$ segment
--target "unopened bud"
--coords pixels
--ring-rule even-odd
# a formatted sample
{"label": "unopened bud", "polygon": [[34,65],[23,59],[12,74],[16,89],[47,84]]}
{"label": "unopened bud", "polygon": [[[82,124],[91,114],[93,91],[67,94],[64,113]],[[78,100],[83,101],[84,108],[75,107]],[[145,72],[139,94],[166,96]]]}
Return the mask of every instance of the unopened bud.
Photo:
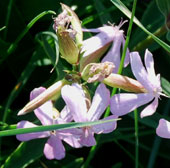
{"label": "unopened bud", "polygon": [[69,32],[61,30],[58,29],[57,36],[58,36],[59,50],[61,54],[61,57],[65,59],[68,63],[72,64],[76,64],[78,62],[79,54],[79,50],[74,41],[70,35]]}
{"label": "unopened bud", "polygon": [[23,115],[32,111],[40,106],[46,102],[46,101],[51,100],[59,96],[60,94],[61,89],[65,84],[69,84],[68,83],[65,79],[62,80],[55,83],[39,95],[34,99],[32,100],[27,104],[26,104],[24,108],[19,111],[18,115]]}
{"label": "unopened bud", "polygon": [[91,83],[97,81],[101,81],[105,79],[103,78],[107,78],[112,72],[114,68],[114,64],[110,62],[105,62],[101,63],[92,63],[87,65],[84,69],[82,73],[82,78],[88,82],[89,83]]}
{"label": "unopened bud", "polygon": [[112,73],[113,74],[111,74],[106,78],[102,81],[105,84],[109,86],[122,89],[129,92],[142,93],[146,93],[147,91],[143,86],[143,85],[136,80],[133,79],[126,76],[121,75]]}
{"label": "unopened bud", "polygon": [[61,4],[63,10],[64,11],[55,18],[54,19],[54,23],[53,27],[57,33],[59,46],[59,50],[61,54],[61,58],[62,56],[68,62],[71,64],[75,64],[78,62],[79,58],[80,49],[82,44],[83,34],[81,28],[81,24],[79,19],[75,13],[75,12],[70,9],[67,5],[63,4]]}

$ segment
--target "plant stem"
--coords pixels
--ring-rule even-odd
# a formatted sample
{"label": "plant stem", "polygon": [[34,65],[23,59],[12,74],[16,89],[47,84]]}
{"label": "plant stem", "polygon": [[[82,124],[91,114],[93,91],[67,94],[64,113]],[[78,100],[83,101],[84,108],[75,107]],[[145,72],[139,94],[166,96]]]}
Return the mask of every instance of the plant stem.
{"label": "plant stem", "polygon": [[6,18],[5,23],[6,28],[4,32],[4,40],[6,40],[7,33],[8,29],[9,20],[11,15],[11,12],[13,4],[13,0],[10,0],[8,5],[7,14]]}

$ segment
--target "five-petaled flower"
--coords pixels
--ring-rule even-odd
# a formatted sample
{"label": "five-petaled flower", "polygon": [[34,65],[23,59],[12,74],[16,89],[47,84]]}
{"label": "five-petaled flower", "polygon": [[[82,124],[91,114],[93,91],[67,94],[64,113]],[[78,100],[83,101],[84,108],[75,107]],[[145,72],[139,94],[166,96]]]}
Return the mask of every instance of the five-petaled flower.
{"label": "five-petaled flower", "polygon": [[[71,85],[73,86],[67,85],[66,85],[62,88],[61,92],[62,96],[65,101],[66,105],[69,109],[72,115],[75,122],[82,122],[95,121],[100,119],[101,115],[102,115],[109,104],[110,99],[110,95],[109,91],[104,84],[100,84],[97,88],[94,95],[93,99],[91,104],[89,101],[86,97],[82,87],[78,84],[75,83]],[[104,123],[88,127],[84,127],[80,130],[82,130],[82,134],[80,138],[80,144],[84,145],[85,146],[92,146],[96,144],[95,138],[94,137],[94,133],[100,134],[101,133],[107,133],[111,132],[116,129],[116,121],[112,122]],[[112,115],[110,116],[105,118],[101,120],[104,120],[117,119],[117,115]]]}
{"label": "five-petaled flower", "polygon": [[138,107],[147,103],[151,102],[141,113],[141,117],[149,116],[153,114],[156,110],[158,105],[158,100],[161,94],[162,95],[163,95],[162,90],[160,83],[160,77],[159,73],[158,75],[155,74],[153,57],[151,53],[147,50],[146,49],[145,56],[145,68],[144,66],[138,53],[139,52],[132,52],[130,56],[130,60],[132,71],[137,80],[143,85],[146,90],[146,93],[140,93],[136,94],[130,93],[123,93],[114,95],[111,99],[111,112],[119,116],[124,115],[134,110]]}
{"label": "five-petaled flower", "polygon": [[[16,136],[18,140],[23,141],[27,141],[38,138],[42,138],[49,137],[48,140],[45,144],[44,151],[44,155],[45,155],[47,159],[57,159],[57,160],[61,159],[65,157],[65,149],[62,143],[62,139],[63,140],[73,147],[77,147],[75,148],[81,147],[80,143],[78,141],[78,134],[80,134],[78,129],[66,129],[68,130],[63,130],[38,132],[34,133],[20,134]],[[61,124],[67,122],[72,119],[67,114],[66,108],[64,108],[62,112],[59,115],[53,108],[52,101],[48,101],[42,105],[38,108],[34,110],[34,113],[43,125]],[[22,121],[17,124],[17,128],[27,128],[36,127],[38,126],[28,121]],[[30,99],[34,99],[36,97],[46,89],[42,87],[33,90],[30,95]]]}

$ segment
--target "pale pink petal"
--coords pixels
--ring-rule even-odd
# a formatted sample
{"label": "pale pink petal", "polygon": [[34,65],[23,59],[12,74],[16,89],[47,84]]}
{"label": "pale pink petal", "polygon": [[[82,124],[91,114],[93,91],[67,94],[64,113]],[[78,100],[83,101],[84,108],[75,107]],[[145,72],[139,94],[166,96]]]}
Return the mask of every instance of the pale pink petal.
{"label": "pale pink petal", "polygon": [[134,110],[140,106],[141,106],[149,102],[154,98],[152,94],[144,93],[139,94],[125,93],[120,93],[122,94],[117,94],[112,97],[111,99],[110,108],[111,112],[115,115],[120,116],[124,115]]}
{"label": "pale pink petal", "polygon": [[83,41],[83,44],[81,52],[83,53],[83,58],[88,56],[90,55],[101,48],[102,47],[110,43],[113,39],[113,37],[108,35],[108,34],[104,32],[105,33],[100,33],[88,39]]}
{"label": "pale pink petal", "polygon": [[145,64],[147,72],[150,77],[152,76],[156,76],[154,68],[154,62],[152,53],[147,49],[146,48],[145,55]]}
{"label": "pale pink petal", "polygon": [[132,71],[137,80],[144,86],[147,90],[152,92],[153,91],[153,87],[151,83],[147,72],[145,68],[146,67],[144,67],[138,52],[132,52],[130,56],[131,65]]}
{"label": "pale pink petal", "polygon": [[149,52],[148,48],[145,52],[145,63],[146,67],[150,82],[152,84],[153,88],[158,87],[158,88],[162,87],[160,85],[160,78],[156,76],[154,68],[154,62],[153,57],[151,52]]}
{"label": "pale pink petal", "polygon": [[44,156],[45,154],[46,158],[52,160],[50,159],[55,159],[60,160],[64,158],[65,156],[65,149],[61,141],[58,136],[59,135],[56,135],[52,134],[45,145],[44,150]]}
{"label": "pale pink petal", "polygon": [[88,32],[99,33],[101,30],[98,28],[92,28],[90,29],[82,28],[83,33],[84,32]]}
{"label": "pale pink petal", "polygon": [[[35,108],[34,112],[37,118],[41,121],[42,125],[51,125],[53,122],[53,114],[54,116],[53,106],[51,101],[48,101],[42,105],[36,109]],[[40,94],[47,89],[43,88],[44,87],[38,87],[40,88],[35,88],[30,94],[30,98],[31,100],[38,96]]]}
{"label": "pale pink petal", "polygon": [[88,147],[96,145],[96,141],[94,137],[94,133],[90,127],[86,127],[88,128],[85,127],[83,128],[82,128],[84,132],[84,133],[81,138],[80,141],[81,144]]}
{"label": "pale pink petal", "polygon": [[83,41],[82,52],[82,53],[85,52],[83,55],[83,57],[85,57],[96,51],[107,44],[113,41],[116,36],[119,36],[120,33],[123,34],[123,32],[119,30],[119,28],[115,26],[116,27],[110,26],[102,26],[104,27],[100,27],[96,29],[83,29],[87,31],[85,32],[92,32],[96,33],[99,32],[98,34],[88,39]]}
{"label": "pale pink petal", "polygon": [[61,93],[62,97],[64,100],[67,106],[70,110],[72,113],[73,117],[76,122],[80,122],[87,121],[87,111],[86,100],[85,95],[82,88],[79,84],[73,84],[72,86],[66,85],[62,88]]}
{"label": "pale pink petal", "polygon": [[51,125],[53,122],[53,114],[55,117],[55,111],[53,111],[53,106],[51,101],[49,101],[45,103],[36,109],[35,108],[34,112],[37,118],[41,121],[42,125]]}
{"label": "pale pink petal", "polygon": [[120,63],[120,56],[121,40],[123,40],[119,37],[115,37],[114,41],[111,48],[106,55],[102,60],[102,62],[104,62],[108,61],[114,63],[115,67],[113,70],[113,72],[117,73]]}
{"label": "pale pink petal", "polygon": [[47,89],[43,87],[38,87],[40,88],[36,88],[31,91],[30,96],[30,100],[32,100],[42,93]]}
{"label": "pale pink petal", "polygon": [[[113,121],[111,122],[105,123],[92,126],[94,132],[98,134],[105,133],[109,133],[116,129],[117,123],[117,121]],[[105,118],[100,121],[106,120],[117,119],[118,117],[114,115],[112,115],[110,116]]]}
{"label": "pale pink petal", "polygon": [[[46,132],[37,132],[33,133],[21,134],[16,135],[16,138],[21,141],[28,141],[34,139],[40,138],[44,138],[50,136],[50,132],[48,131],[44,131]],[[28,121],[22,121],[17,124],[17,128],[29,128],[36,127],[38,126]]]}
{"label": "pale pink petal", "polygon": [[60,117],[65,121],[67,122],[71,122],[73,119],[72,113],[71,113],[69,108],[66,106],[65,106],[60,113]]}
{"label": "pale pink petal", "polygon": [[170,122],[164,119],[160,119],[159,122],[159,124],[156,130],[156,134],[161,137],[163,138],[167,138],[170,139]]}
{"label": "pale pink petal", "polygon": [[110,93],[109,91],[103,83],[101,83],[97,88],[95,92],[91,106],[88,112],[88,120],[91,121],[98,120],[100,117],[102,115],[109,104],[110,102]]}
{"label": "pale pink petal", "polygon": [[65,133],[61,134],[60,132],[60,135],[61,139],[71,146],[75,148],[79,148],[82,147],[82,144],[80,144],[80,138],[82,134],[82,132],[81,130],[81,134],[77,135],[68,133],[67,134]]}
{"label": "pale pink petal", "polygon": [[141,115],[140,113],[141,118],[152,115],[152,113],[153,115],[156,110],[158,106],[158,98],[155,98],[153,102],[146,107],[141,113]]}

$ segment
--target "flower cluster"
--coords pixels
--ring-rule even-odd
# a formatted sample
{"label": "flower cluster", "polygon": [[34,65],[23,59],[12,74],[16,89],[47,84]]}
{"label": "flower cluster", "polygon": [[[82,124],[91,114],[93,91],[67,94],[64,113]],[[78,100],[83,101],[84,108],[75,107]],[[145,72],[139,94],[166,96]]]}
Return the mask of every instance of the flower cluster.
{"label": "flower cluster", "polygon": [[[65,101],[66,105],[60,113],[54,108],[51,101],[48,101],[36,109],[35,108],[34,113],[40,121],[42,125],[46,125],[61,124],[73,121],[77,122],[81,122],[94,121],[99,120],[101,116],[104,112],[110,101],[110,95],[109,91],[104,84],[100,84],[97,88],[93,98],[92,103],[87,99],[83,90],[82,86],[76,83],[71,84],[73,85],[66,85],[62,88],[61,93],[62,97]],[[44,154],[47,159],[61,159],[65,157],[65,149],[62,143],[62,140],[69,144],[71,146],[77,148],[84,146],[92,146],[96,144],[95,138],[94,137],[94,133],[98,134],[111,132],[116,129],[116,120],[115,122],[99,124],[100,125],[91,126],[80,128],[68,129],[64,130],[50,131],[34,133],[23,134],[17,135],[17,139],[21,141],[27,141],[32,139],[49,137],[47,142],[44,148]],[[38,126],[28,121],[22,121],[17,124],[17,128],[26,128],[35,127]],[[30,95],[31,100],[38,96],[40,93],[44,92],[45,88],[40,87],[33,90]],[[103,119],[105,120],[116,119],[117,117],[115,114],[110,116]]]}
{"label": "flower cluster", "polygon": [[[49,137],[44,148],[44,154],[47,159],[61,159],[65,157],[65,148],[61,141],[64,141],[74,148],[87,147],[96,145],[94,134],[109,133],[115,130],[117,125],[117,120],[119,116],[125,115],[143,105],[148,104],[141,112],[141,118],[152,115],[156,110],[158,106],[158,100],[162,94],[163,96],[160,80],[160,75],[155,74],[153,57],[151,52],[146,48],[144,59],[144,66],[138,52],[131,52],[127,49],[124,65],[126,67],[130,63],[133,75],[135,76],[136,80],[129,77],[117,74],[120,62],[122,49],[125,43],[124,32],[120,30],[122,23],[118,26],[110,25],[106,25],[102,27],[94,29],[80,29],[80,22],[74,12],[67,6],[62,3],[63,11],[58,17],[54,19],[55,24],[53,25],[58,37],[61,57],[74,66],[74,71],[67,73],[66,78],[61,81],[59,81],[46,89],[42,87],[33,90],[30,95],[30,102],[18,113],[21,115],[33,110],[42,125],[48,125],[61,124],[71,122],[91,122],[101,120],[112,120],[112,122],[104,122],[100,124],[78,128],[70,128],[66,129],[24,134],[17,135],[17,139],[21,141],[26,141],[37,138],[42,138]],[[168,121],[161,119],[156,133],[161,137],[170,138],[170,133],[169,129],[170,125]],[[56,100],[56,96],[60,94],[66,105],[60,113],[53,105],[52,100]],[[81,82],[83,79],[87,83],[100,82],[96,89],[92,100],[88,90],[88,86]],[[24,128],[35,127],[38,126],[28,121],[22,121],[17,124],[17,128]],[[126,93],[121,93],[110,96],[110,92],[106,85],[109,87],[115,87],[126,91]],[[82,41],[82,30],[86,32],[98,33],[87,40]],[[109,105],[110,107],[111,115],[102,119],[102,116]]]}

